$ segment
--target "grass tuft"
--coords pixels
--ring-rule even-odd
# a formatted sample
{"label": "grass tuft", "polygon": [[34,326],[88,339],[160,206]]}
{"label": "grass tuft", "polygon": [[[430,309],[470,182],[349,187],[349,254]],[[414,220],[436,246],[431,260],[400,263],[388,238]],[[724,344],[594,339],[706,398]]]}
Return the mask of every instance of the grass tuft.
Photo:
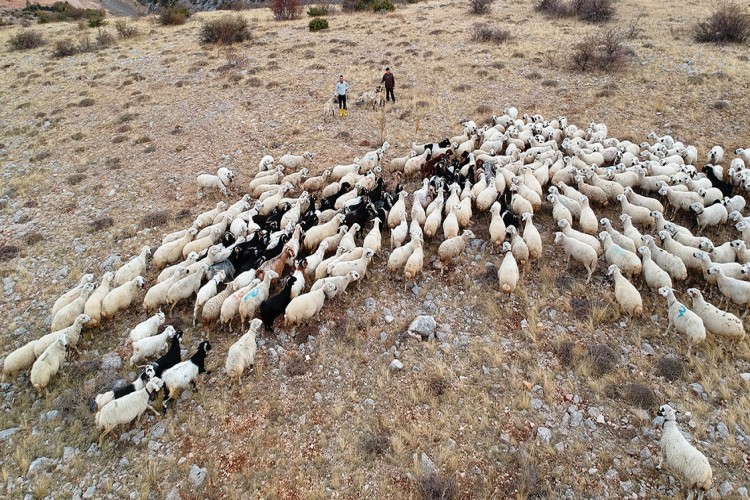
{"label": "grass tuft", "polygon": [[150,228],[160,226],[165,224],[170,221],[170,214],[168,210],[156,210],[148,213],[142,217],[141,222],[141,228]]}
{"label": "grass tuft", "polygon": [[11,50],[27,50],[39,47],[46,44],[46,40],[41,32],[34,30],[24,30],[9,38],[8,44]]}
{"label": "grass tuft", "polygon": [[91,233],[99,232],[108,228],[112,227],[114,224],[114,219],[111,217],[102,217],[97,219],[96,219],[89,224],[90,230]]}
{"label": "grass tuft", "polygon": [[669,381],[674,381],[682,378],[686,372],[686,365],[679,358],[672,356],[664,356],[656,364],[656,373]]}
{"label": "grass tuft", "polygon": [[743,43],[750,38],[750,16],[743,5],[739,3],[730,2],[723,5],[717,10],[705,21],[698,23],[695,27],[694,39],[699,42],[730,43]]}
{"label": "grass tuft", "polygon": [[439,475],[436,471],[422,477],[419,484],[422,497],[426,500],[451,500],[458,497],[458,484],[453,476],[446,477]]}

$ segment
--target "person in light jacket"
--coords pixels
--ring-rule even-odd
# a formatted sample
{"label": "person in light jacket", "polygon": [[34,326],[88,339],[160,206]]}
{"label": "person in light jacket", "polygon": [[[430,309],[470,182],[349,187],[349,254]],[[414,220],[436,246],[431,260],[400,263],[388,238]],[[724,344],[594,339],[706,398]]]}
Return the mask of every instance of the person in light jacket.
{"label": "person in light jacket", "polygon": [[339,80],[336,84],[336,93],[338,101],[339,107],[339,117],[347,116],[347,105],[346,100],[349,87],[349,83],[344,80],[344,76],[340,74]]}

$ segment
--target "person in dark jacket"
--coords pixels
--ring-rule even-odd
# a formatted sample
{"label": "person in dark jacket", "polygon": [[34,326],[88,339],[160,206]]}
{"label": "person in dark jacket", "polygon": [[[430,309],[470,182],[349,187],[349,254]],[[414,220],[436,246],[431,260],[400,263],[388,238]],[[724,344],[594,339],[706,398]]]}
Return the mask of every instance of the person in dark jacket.
{"label": "person in dark jacket", "polygon": [[386,67],[386,71],[382,78],[381,83],[385,84],[386,94],[386,101],[391,101],[395,103],[395,97],[393,92],[395,85],[395,80],[394,76],[389,67]]}

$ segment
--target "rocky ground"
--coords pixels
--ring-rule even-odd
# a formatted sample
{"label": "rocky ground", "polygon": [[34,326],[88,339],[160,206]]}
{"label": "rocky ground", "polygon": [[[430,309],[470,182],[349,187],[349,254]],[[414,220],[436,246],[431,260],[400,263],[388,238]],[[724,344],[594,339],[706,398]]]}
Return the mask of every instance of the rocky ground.
{"label": "rocky ground", "polygon": [[[666,327],[664,301],[644,292],[647,315],[635,320],[619,317],[602,261],[590,287],[579,267],[565,272],[553,242],[549,206],[534,219],[545,240],[545,257],[525,272],[520,289],[507,299],[496,288],[497,255],[489,248],[486,216],[477,216],[472,228],[478,237],[456,265],[442,273],[433,265],[438,241],[428,245],[425,271],[414,283],[386,274],[384,254],[374,261],[370,277],[325,308],[318,322],[293,336],[282,328],[260,339],[256,365],[241,385],[231,384],[221,372],[232,333],[190,326],[191,306],[175,310],[185,332],[186,355],[210,334],[209,374],[163,417],[147,416],[98,447],[89,400],[118,380],[133,379],[125,331],[146,316],[136,307],[82,341],[45,397],[36,395],[25,374],[3,382],[0,439],[6,452],[0,459],[0,494],[8,497],[161,498],[220,498],[417,497],[442,491],[460,498],[679,498],[679,481],[658,469],[658,405],[670,400],[680,412],[679,424],[712,463],[715,481],[709,497],[747,497],[750,478],[749,348],[709,338],[690,362],[683,339],[661,335]],[[204,14],[177,28],[159,27],[149,17],[135,22],[142,34],[102,50],[57,60],[50,55],[55,39],[97,35],[68,23],[39,27],[52,44],[26,53],[2,52],[0,128],[0,273],[3,278],[0,321],[3,355],[48,330],[51,303],[88,271],[100,275],[215,205],[216,196],[196,197],[195,174],[225,165],[236,170],[240,187],[250,180],[262,155],[314,151],[313,173],[349,160],[387,140],[394,146],[388,157],[405,155],[410,144],[458,134],[461,119],[485,120],[508,105],[550,117],[564,114],[580,127],[597,120],[609,124],[610,135],[642,141],[648,132],[671,133],[705,151],[718,142],[728,151],[747,146],[747,47],[698,46],[690,39],[688,27],[709,9],[700,4],[659,3],[671,16],[655,16],[656,5],[646,0],[618,6],[617,26],[625,26],[643,11],[632,64],[619,74],[584,74],[570,70],[565,51],[589,26],[573,20],[546,20],[524,4],[496,4],[489,18],[468,17],[465,6],[426,1],[383,16],[334,15],[329,32],[309,33],[306,20],[276,24],[263,9],[245,12],[255,31],[252,41],[232,49],[199,45],[197,33]],[[355,94],[375,86],[386,63],[396,71],[398,104],[376,112],[353,108],[348,119],[325,121],[319,113],[338,73],[345,72]],[[475,22],[490,22],[510,28],[514,39],[499,46],[470,41]],[[2,28],[1,45],[17,28]],[[613,209],[596,210],[612,219]]]}

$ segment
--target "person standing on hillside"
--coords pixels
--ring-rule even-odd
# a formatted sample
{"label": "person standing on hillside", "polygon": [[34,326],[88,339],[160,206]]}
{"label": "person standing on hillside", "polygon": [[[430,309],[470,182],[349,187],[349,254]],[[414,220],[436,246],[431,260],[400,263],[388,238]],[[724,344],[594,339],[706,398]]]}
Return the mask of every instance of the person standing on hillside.
{"label": "person standing on hillside", "polygon": [[347,106],[346,99],[348,91],[349,85],[344,79],[344,75],[340,75],[339,80],[336,84],[336,93],[338,101],[339,107],[339,117],[347,116]]}
{"label": "person standing on hillside", "polygon": [[391,101],[395,103],[395,97],[393,92],[395,85],[395,80],[394,76],[391,72],[389,67],[384,68],[386,71],[381,80],[381,83],[384,83],[386,91],[386,102]]}

